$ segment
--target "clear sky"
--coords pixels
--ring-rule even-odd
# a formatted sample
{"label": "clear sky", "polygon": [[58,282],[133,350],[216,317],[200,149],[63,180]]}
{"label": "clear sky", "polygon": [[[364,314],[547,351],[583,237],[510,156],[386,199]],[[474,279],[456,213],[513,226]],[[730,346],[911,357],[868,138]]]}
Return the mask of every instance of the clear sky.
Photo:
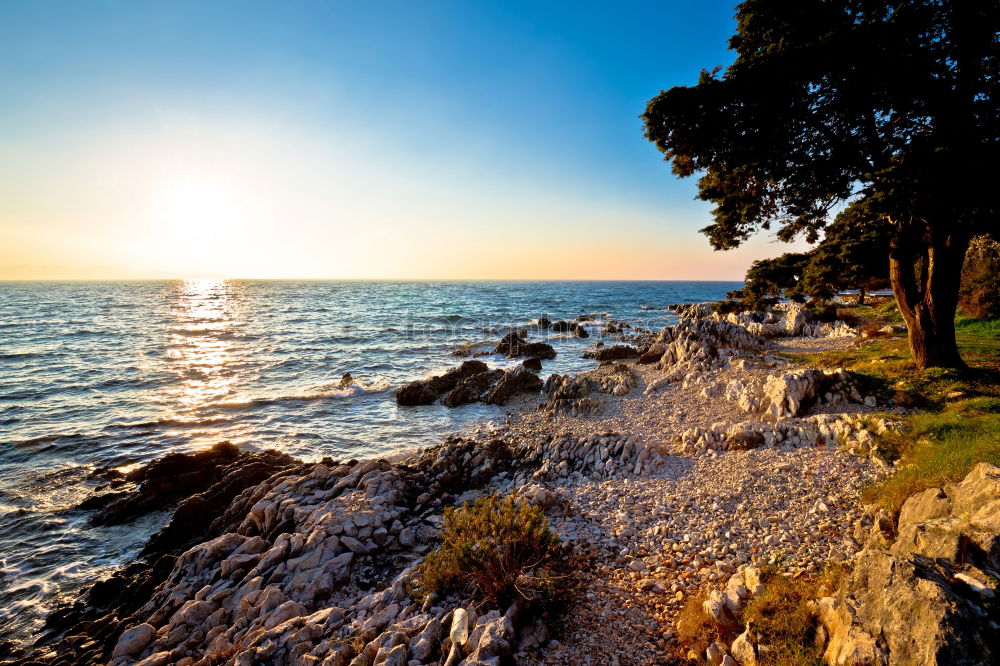
{"label": "clear sky", "polygon": [[731,62],[725,40],[734,31],[733,2],[361,2],[28,0],[0,4],[0,278],[228,277],[305,278],[739,279],[751,260],[791,249],[764,235],[737,251],[715,254],[697,230],[710,221],[710,207],[694,199],[695,181],[677,179],[643,135],[639,117],[648,99],[664,88],[695,82],[700,70]]}

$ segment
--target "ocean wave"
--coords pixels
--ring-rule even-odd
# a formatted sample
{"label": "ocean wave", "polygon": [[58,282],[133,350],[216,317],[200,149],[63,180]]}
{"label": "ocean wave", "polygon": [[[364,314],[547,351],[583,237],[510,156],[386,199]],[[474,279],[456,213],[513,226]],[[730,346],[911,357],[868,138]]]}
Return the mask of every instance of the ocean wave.
{"label": "ocean wave", "polygon": [[31,447],[43,444],[51,443],[61,439],[82,439],[87,438],[85,434],[77,432],[78,433],[61,433],[39,436],[15,442],[17,447]]}
{"label": "ocean wave", "polygon": [[225,332],[216,327],[202,327],[200,328],[174,328],[170,329],[170,332],[175,335],[189,337],[193,337],[211,335],[217,335]]}
{"label": "ocean wave", "polygon": [[167,418],[135,423],[124,423],[108,425],[105,430],[129,429],[147,429],[163,427],[190,428],[194,428],[229,423],[230,419],[226,418],[216,417],[217,418],[199,419],[192,419],[188,420],[173,418]]}
{"label": "ocean wave", "polygon": [[342,386],[338,383],[323,385],[312,388],[301,394],[281,396],[255,398],[243,401],[232,401],[216,403],[212,405],[215,409],[232,410],[239,410],[251,407],[256,407],[294,402],[308,402],[379,394],[391,389],[392,385],[386,380],[376,380],[368,384],[357,380],[349,385]]}
{"label": "ocean wave", "polygon": [[10,352],[4,353],[0,352],[0,359],[8,359],[29,358],[37,356],[41,356],[45,353],[37,352]]}

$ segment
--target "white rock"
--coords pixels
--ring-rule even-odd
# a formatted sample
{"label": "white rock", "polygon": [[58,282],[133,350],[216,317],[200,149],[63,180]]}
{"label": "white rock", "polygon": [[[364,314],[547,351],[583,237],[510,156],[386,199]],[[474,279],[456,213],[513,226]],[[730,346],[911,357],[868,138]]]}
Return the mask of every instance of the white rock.
{"label": "white rock", "polygon": [[139,655],[152,640],[155,635],[156,630],[153,626],[147,623],[143,623],[129,629],[122,633],[112,653],[112,658],[124,656],[135,657]]}

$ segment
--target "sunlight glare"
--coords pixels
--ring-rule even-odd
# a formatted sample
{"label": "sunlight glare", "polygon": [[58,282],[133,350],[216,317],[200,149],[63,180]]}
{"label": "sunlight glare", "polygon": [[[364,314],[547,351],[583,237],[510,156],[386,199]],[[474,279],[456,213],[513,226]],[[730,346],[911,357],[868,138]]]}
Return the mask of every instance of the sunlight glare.
{"label": "sunlight glare", "polygon": [[232,240],[239,232],[244,216],[236,188],[222,179],[205,173],[189,172],[178,178],[165,178],[160,181],[150,202],[153,237],[160,252],[171,252],[193,268],[204,268],[225,263],[232,252]]}

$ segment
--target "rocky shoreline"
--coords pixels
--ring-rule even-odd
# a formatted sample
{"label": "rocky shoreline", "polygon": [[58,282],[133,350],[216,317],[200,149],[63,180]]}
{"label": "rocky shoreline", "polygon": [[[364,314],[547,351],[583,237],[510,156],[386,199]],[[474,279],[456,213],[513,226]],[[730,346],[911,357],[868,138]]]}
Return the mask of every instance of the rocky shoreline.
{"label": "rocky shoreline", "polygon": [[[848,372],[798,369],[781,352],[836,348],[852,344],[858,333],[843,322],[815,322],[802,307],[786,306],[768,314],[719,316],[703,306],[679,307],[680,323],[656,333],[614,326],[612,344],[599,341],[585,352],[601,363],[595,371],[541,380],[535,373],[553,349],[519,331],[509,332],[493,350],[526,360],[509,370],[493,370],[470,359],[449,373],[408,385],[396,396],[401,404],[492,402],[511,405],[510,418],[424,450],[377,460],[301,463],[275,452],[245,453],[222,445],[204,454],[155,462],[129,479],[112,479],[105,492],[88,503],[100,520],[125,520],[150,507],[181,501],[170,524],[150,540],[139,561],[90,589],[77,603],[51,615],[43,643],[11,664],[209,665],[214,664],[318,664],[333,666],[448,664],[659,664],[694,659],[747,665],[767,650],[750,629],[738,625],[739,607],[762,590],[761,566],[792,578],[816,573],[832,563],[856,563],[841,596],[816,599],[831,663],[910,663],[911,645],[877,611],[881,570],[910,568],[924,583],[908,591],[915,608],[930,594],[942,602],[920,617],[950,628],[938,635],[935,654],[950,655],[954,641],[973,641],[979,654],[990,655],[989,640],[947,615],[955,578],[1000,570],[1000,470],[976,468],[975,490],[944,489],[949,508],[929,497],[898,521],[899,539],[889,552],[882,536],[898,529],[890,517],[872,513],[860,502],[859,489],[892,471],[872,445],[877,432],[892,427],[891,408],[862,393]],[[494,608],[475,605],[471,596],[421,597],[413,587],[421,560],[437,545],[445,508],[492,493],[521,498],[544,509],[564,548],[585,565],[573,579],[573,602],[556,621],[514,605]],[[688,599],[699,594],[719,636],[703,654],[688,655],[677,641],[677,622]],[[932,563],[908,565],[914,557],[953,558],[949,576],[931,576]],[[545,322],[546,328],[573,334],[572,322]],[[184,470],[184,499],[168,481]],[[973,558],[948,546],[976,543]]]}

